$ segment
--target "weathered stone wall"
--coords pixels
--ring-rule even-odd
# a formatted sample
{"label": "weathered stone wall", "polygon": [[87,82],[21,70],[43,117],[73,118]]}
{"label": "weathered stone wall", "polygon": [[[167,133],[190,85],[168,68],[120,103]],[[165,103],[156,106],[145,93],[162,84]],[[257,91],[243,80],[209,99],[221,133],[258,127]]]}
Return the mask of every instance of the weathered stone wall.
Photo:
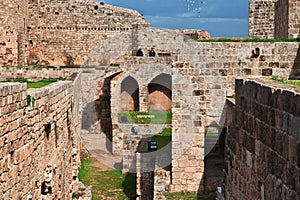
{"label": "weathered stone wall", "polygon": [[276,0],[251,0],[249,4],[249,37],[252,38],[274,38],[274,33],[275,13],[275,4]]}
{"label": "weathered stone wall", "polygon": [[74,122],[75,131],[78,133],[80,132],[81,128],[82,112],[82,73],[83,72],[79,71],[73,81],[73,98],[71,106],[72,106],[72,110]]}
{"label": "weathered stone wall", "polygon": [[300,2],[299,1],[289,0],[279,0],[276,2],[275,15],[275,37],[278,38],[299,38],[299,33],[300,21],[299,17],[298,10],[300,6]]}
{"label": "weathered stone wall", "polygon": [[275,22],[274,37],[277,38],[288,38],[289,36],[289,22],[292,22],[290,21],[289,20],[290,16],[289,15],[289,0],[277,0],[275,4],[275,19],[274,24]]}
{"label": "weathered stone wall", "polygon": [[300,37],[299,33],[300,23],[299,11],[300,3],[299,1],[291,0],[289,2],[289,9],[288,13],[289,19],[289,25],[288,38],[298,38]]}
{"label": "weathered stone wall", "polygon": [[74,73],[75,73],[80,70],[75,68],[74,69],[70,68],[61,68],[63,69],[57,68],[42,68],[24,67],[20,68],[14,67],[0,67],[0,81],[8,79],[23,78],[25,78],[31,80],[36,80],[54,78],[65,78],[69,77]]}
{"label": "weathered stone wall", "polygon": [[[74,129],[73,119],[71,110],[72,98],[73,97],[72,82],[66,81],[64,82],[57,82],[43,88],[26,90],[26,84],[16,83],[0,83],[0,90],[1,101],[0,108],[0,131],[1,135],[0,160],[0,177],[1,181],[0,188],[0,196],[4,199],[26,199],[30,195],[35,199],[71,199],[72,193],[76,191],[77,183],[77,175],[80,164],[79,156],[80,140]],[[31,97],[31,103],[28,103],[28,97]]]}
{"label": "weathered stone wall", "polygon": [[98,2],[78,0],[72,1],[57,1],[45,0],[41,1],[29,0],[18,0],[10,1],[6,0],[1,2],[1,27],[0,29],[1,43],[0,54],[2,59],[0,65],[25,65],[29,64],[34,65],[53,65],[57,66],[84,65],[89,55],[91,50],[100,42],[114,35],[118,35],[121,39],[123,33],[127,32],[132,33],[131,29],[137,24],[144,26],[150,26],[144,19],[142,15],[135,11],[117,7]]}
{"label": "weathered stone wall", "polygon": [[143,20],[143,16],[137,12],[132,10],[120,8],[102,3],[97,2],[77,1],[72,2],[68,1],[55,1],[45,0],[37,2],[30,0],[29,5],[30,14],[29,35],[30,53],[29,64],[36,64],[62,66],[67,65],[81,65],[85,64],[86,60],[89,55],[91,50],[100,42],[116,34],[121,38],[123,33],[130,32],[134,23],[142,24],[148,27],[148,24]]}
{"label": "weathered stone wall", "polygon": [[157,167],[155,171],[154,172],[154,199],[161,200],[162,200],[166,199],[165,195],[165,191],[166,192],[170,191],[171,179],[171,175],[170,170],[168,170]]}
{"label": "weathered stone wall", "polygon": [[[223,126],[224,120],[226,96],[232,96],[234,89],[234,79],[238,76],[269,76],[275,75],[287,78],[294,67],[297,59],[298,43],[261,43],[219,42],[210,43],[202,42],[197,43],[183,42],[185,36],[177,32],[157,30],[138,29],[140,38],[136,44],[144,49],[148,49],[154,45],[156,52],[169,52],[167,57],[154,57],[156,58],[126,56],[121,59],[116,59],[110,66],[103,66],[83,75],[89,78],[84,79],[96,85],[94,86],[90,85],[87,90],[86,103],[89,99],[88,95],[96,96],[91,91],[99,92],[103,89],[96,84],[99,79],[101,73],[107,77],[113,77],[110,82],[112,129],[112,149],[114,153],[122,153],[122,140],[124,136],[123,128],[118,125],[117,118],[117,113],[121,111],[120,102],[121,83],[126,77],[131,76],[137,81],[140,93],[140,110],[148,110],[148,101],[147,85],[157,76],[163,73],[171,75],[172,79],[172,101],[173,123],[172,153],[173,157],[172,176],[172,191],[186,190],[195,191],[203,189],[202,180],[204,168],[204,137],[205,127],[214,126]],[[111,55],[117,49],[117,45],[112,48]],[[259,53],[255,55],[255,48],[259,48]],[[174,33],[177,37],[168,37]],[[96,70],[99,75],[92,75]]]}
{"label": "weathered stone wall", "polygon": [[26,28],[28,21],[28,17],[27,0],[2,0],[0,3],[0,62],[0,66],[7,65],[23,65],[27,63],[26,56],[26,50],[28,50],[28,46],[26,46],[27,32]]}
{"label": "weathered stone wall", "polygon": [[227,137],[227,165],[225,185],[225,189],[226,199],[299,199],[300,190],[300,183],[299,179],[300,173],[300,160],[299,119],[300,108],[298,104],[300,96],[299,93],[299,88],[273,81],[269,79],[255,79],[253,80],[237,79],[236,86],[236,105],[232,111],[232,122]]}
{"label": "weathered stone wall", "polygon": [[298,10],[300,6],[300,2],[293,0],[251,0],[249,6],[249,37],[252,38],[298,38],[299,36],[300,21],[299,20]]}

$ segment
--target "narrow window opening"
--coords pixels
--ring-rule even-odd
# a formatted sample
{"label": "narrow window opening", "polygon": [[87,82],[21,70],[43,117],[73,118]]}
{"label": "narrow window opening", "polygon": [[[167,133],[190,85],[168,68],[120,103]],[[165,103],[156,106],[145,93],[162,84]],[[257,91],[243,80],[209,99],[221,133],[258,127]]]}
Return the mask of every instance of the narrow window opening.
{"label": "narrow window opening", "polygon": [[44,126],[45,134],[47,139],[49,139],[49,138],[51,131],[51,124],[49,123],[45,125]]}

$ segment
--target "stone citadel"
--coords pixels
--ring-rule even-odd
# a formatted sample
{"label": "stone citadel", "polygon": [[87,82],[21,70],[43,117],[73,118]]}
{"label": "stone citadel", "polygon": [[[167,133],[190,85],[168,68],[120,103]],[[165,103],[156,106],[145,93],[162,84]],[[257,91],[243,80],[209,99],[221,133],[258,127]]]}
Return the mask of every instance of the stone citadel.
{"label": "stone citadel", "polygon": [[[300,199],[300,164],[299,89],[271,81],[269,77],[276,76],[288,79],[299,79],[299,42],[222,42],[214,41],[191,42],[190,39],[209,39],[208,32],[196,30],[168,30],[152,29],[138,12],[97,2],[78,0],[1,0],[0,5],[0,79],[24,77],[31,79],[69,77],[66,81],[58,82],[39,89],[26,89],[25,83],[0,83],[0,199],[51,199],[71,199],[73,193],[78,190],[78,170],[80,166],[80,152],[83,148],[80,135],[84,132],[105,134],[111,142],[110,149],[112,153],[124,155],[123,171],[132,167],[136,169],[148,167],[152,170],[139,173],[137,191],[140,199],[163,199],[163,191],[195,191],[199,193],[222,186],[224,199]],[[118,122],[118,113],[123,110],[147,111],[156,108],[172,111],[172,141],[170,158],[154,158],[154,166],[147,166],[138,155],[136,146],[128,147],[125,142],[131,134],[129,129]],[[251,0],[249,6],[249,38],[299,38],[300,18],[298,12],[300,2],[295,0]],[[216,129],[225,146],[222,155],[225,160],[222,164],[221,171],[215,177],[207,172],[213,165],[205,159],[205,136],[210,129]],[[157,57],[133,57],[139,46],[146,50],[155,47]],[[59,68],[22,68],[6,66],[24,66],[28,65],[55,66]],[[150,190],[139,187],[150,179],[153,186]],[[159,167],[161,160],[166,160],[167,166]],[[227,100],[235,94],[235,101]],[[137,156],[129,161],[124,158]],[[125,106],[119,102],[128,102]]]}

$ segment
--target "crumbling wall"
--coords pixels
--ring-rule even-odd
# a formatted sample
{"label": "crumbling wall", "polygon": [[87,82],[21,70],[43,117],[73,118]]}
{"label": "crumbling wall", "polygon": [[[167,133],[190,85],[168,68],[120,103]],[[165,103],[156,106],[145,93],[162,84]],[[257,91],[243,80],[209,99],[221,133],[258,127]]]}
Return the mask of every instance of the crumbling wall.
{"label": "crumbling wall", "polygon": [[296,87],[270,80],[271,79],[256,79],[252,80],[244,79],[237,79],[236,84],[236,105],[232,111],[232,120],[227,137],[227,157],[225,186],[225,190],[226,199],[299,199],[300,190],[300,183],[299,179],[300,173],[299,167],[300,163],[299,117],[300,109],[298,105],[299,99],[299,89]]}
{"label": "crumbling wall", "polygon": [[0,187],[0,196],[4,199],[26,199],[31,196],[34,199],[71,199],[72,193],[76,191],[78,169],[80,165],[79,154],[80,142],[79,138],[74,129],[71,104],[73,95],[72,82],[66,81],[64,82],[57,82],[43,88],[26,90],[26,85],[19,83],[0,83],[0,90],[1,99],[0,110],[0,131],[1,135],[0,160],[0,178],[1,182]]}

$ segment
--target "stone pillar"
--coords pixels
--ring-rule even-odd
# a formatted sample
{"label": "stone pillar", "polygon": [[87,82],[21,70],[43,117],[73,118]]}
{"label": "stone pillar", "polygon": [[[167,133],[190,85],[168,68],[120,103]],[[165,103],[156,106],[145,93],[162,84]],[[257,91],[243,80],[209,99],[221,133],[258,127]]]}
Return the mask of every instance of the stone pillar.
{"label": "stone pillar", "polygon": [[149,107],[148,102],[148,96],[149,96],[147,84],[146,86],[144,85],[143,85],[139,87],[139,111],[148,111]]}
{"label": "stone pillar", "polygon": [[[177,137],[181,139],[172,142],[173,146],[172,159],[172,182],[171,189],[173,192],[186,191],[203,191],[203,182],[202,182],[204,171],[204,127],[200,127],[198,130],[198,133],[194,133],[185,131],[182,131],[183,127],[181,127],[179,132],[175,132],[172,138]],[[188,134],[193,135],[193,139],[188,139]]]}

